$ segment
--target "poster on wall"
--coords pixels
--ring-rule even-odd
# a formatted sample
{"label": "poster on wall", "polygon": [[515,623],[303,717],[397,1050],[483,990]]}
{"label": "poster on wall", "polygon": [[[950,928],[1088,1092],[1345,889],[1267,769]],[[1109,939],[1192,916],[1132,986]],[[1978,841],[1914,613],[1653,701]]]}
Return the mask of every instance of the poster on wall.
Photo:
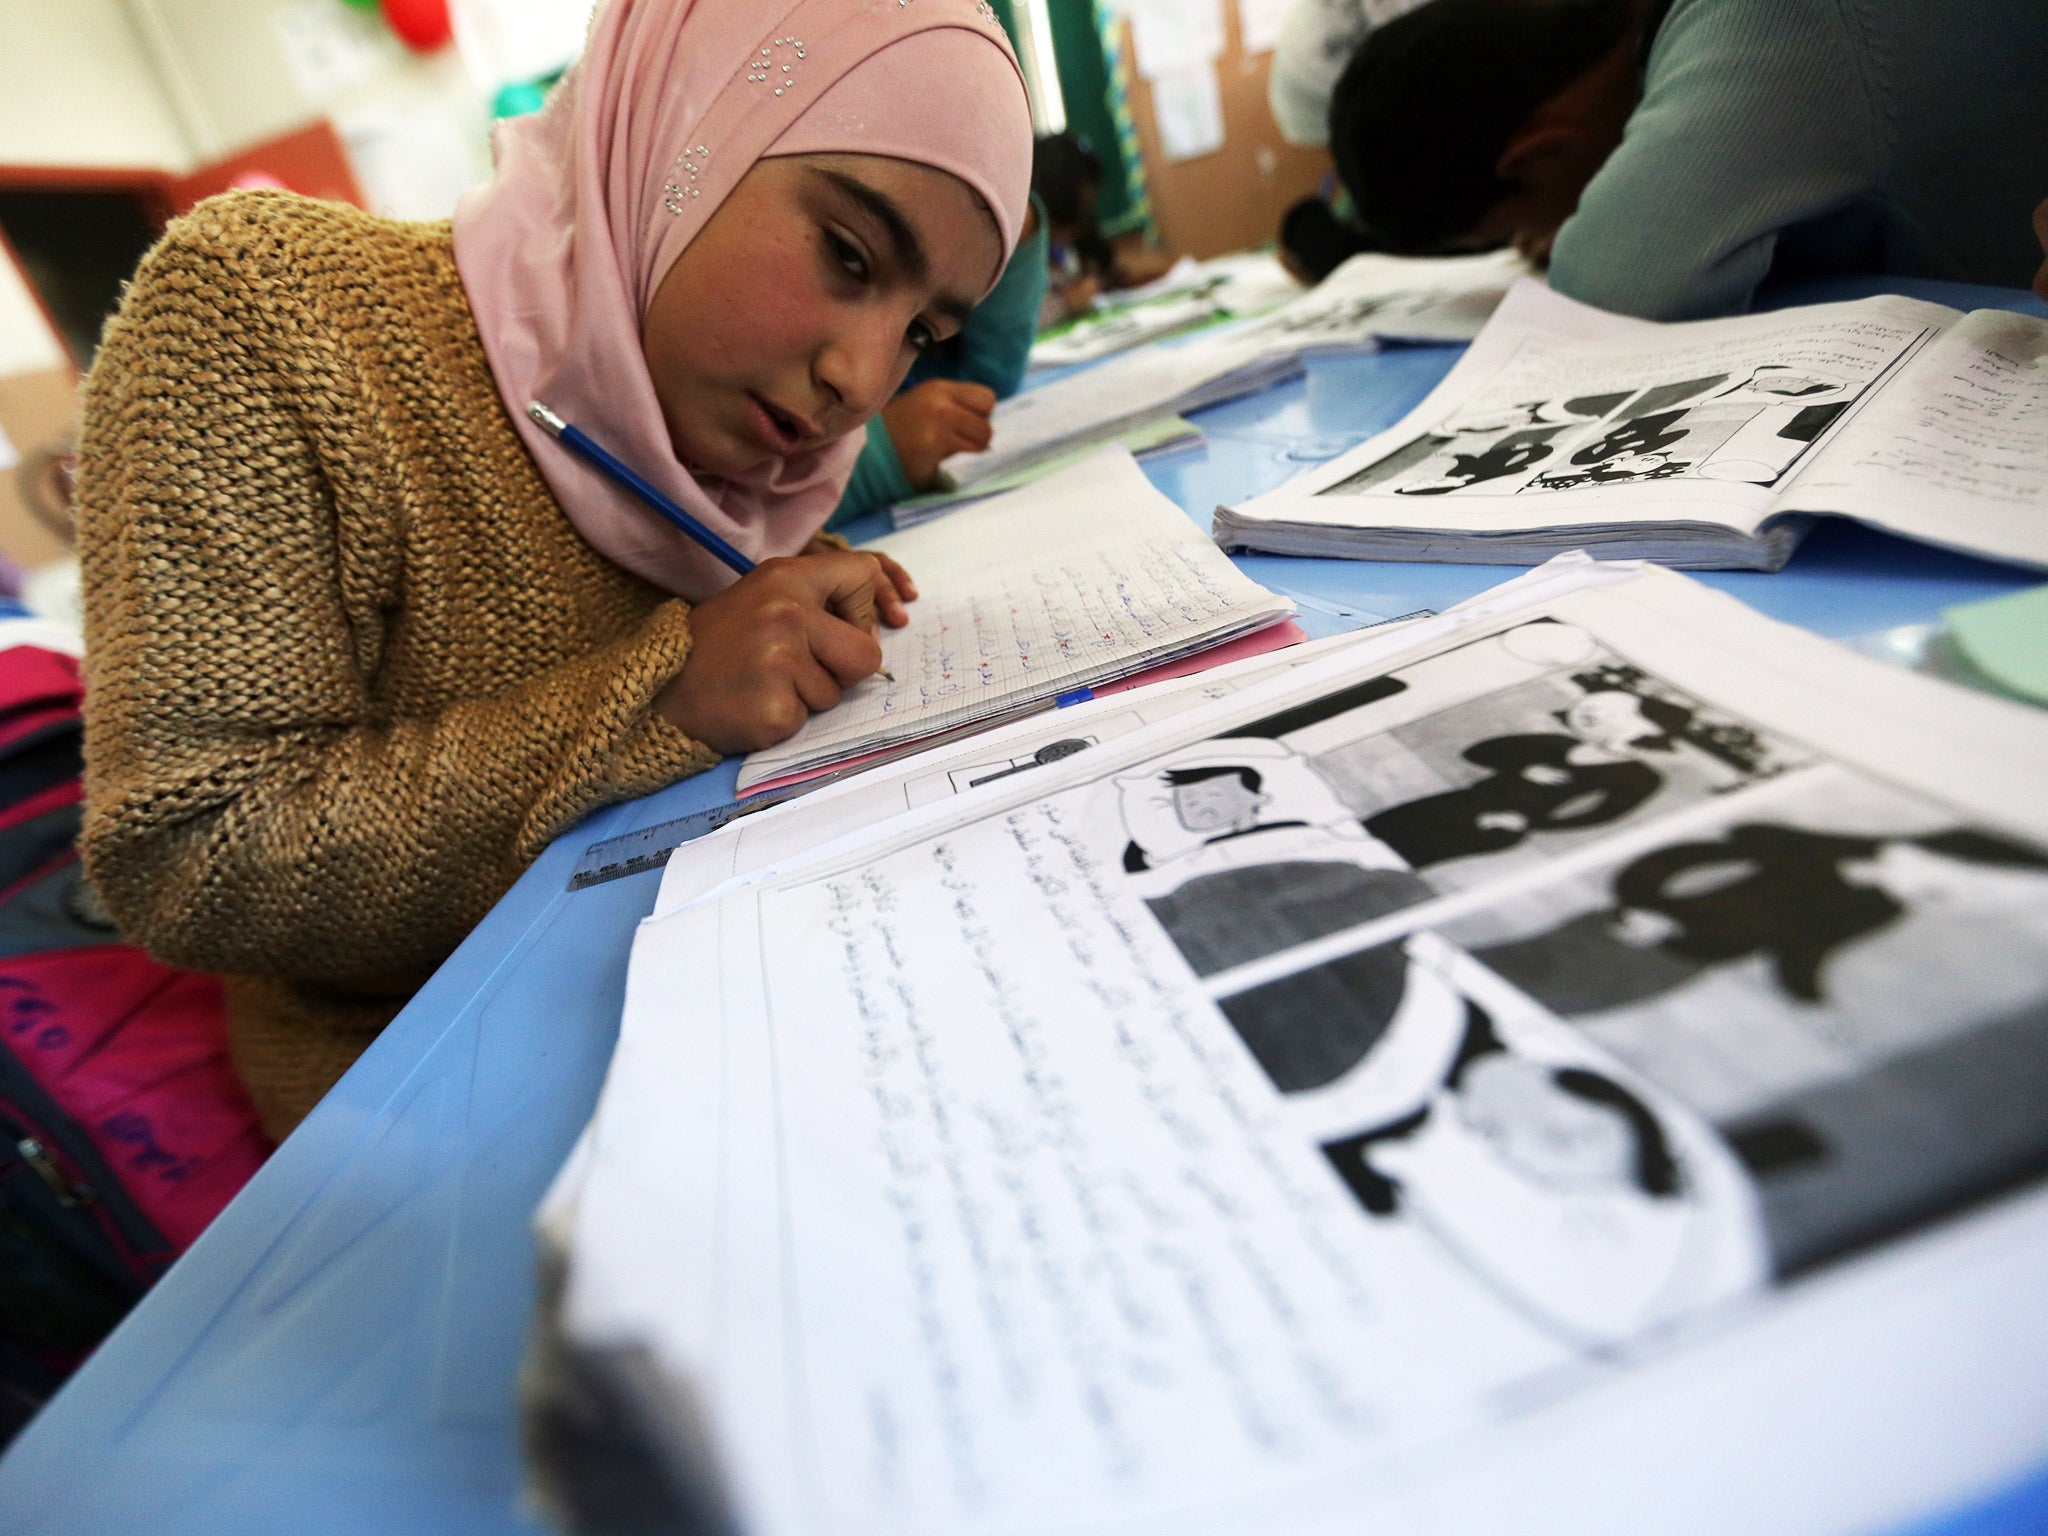
{"label": "poster on wall", "polygon": [[1185,161],[1222,149],[1225,137],[1221,95],[1214,63],[1202,62],[1152,78],[1151,83],[1155,119],[1160,136],[1163,154],[1168,161]]}
{"label": "poster on wall", "polygon": [[1237,0],[1240,50],[1246,57],[1273,51],[1278,45],[1285,20],[1293,7],[1292,0]]}
{"label": "poster on wall", "polygon": [[1156,85],[1163,79],[1213,64],[1224,53],[1225,31],[1223,0],[1141,0],[1128,6],[1137,72]]}

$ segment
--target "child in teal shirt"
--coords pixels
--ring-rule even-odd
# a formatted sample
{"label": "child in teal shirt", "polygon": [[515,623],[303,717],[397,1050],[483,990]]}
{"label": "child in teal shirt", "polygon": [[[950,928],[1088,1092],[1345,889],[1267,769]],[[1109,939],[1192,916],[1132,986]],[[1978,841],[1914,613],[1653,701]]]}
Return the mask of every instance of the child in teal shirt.
{"label": "child in teal shirt", "polygon": [[1015,393],[1023,380],[1049,280],[1048,220],[1036,195],[1025,231],[999,282],[952,340],[914,365],[900,394],[867,424],[867,442],[839,506],[827,526],[835,528],[876,508],[888,506],[935,487],[938,464],[955,452],[984,450],[989,442],[989,416],[997,400]]}

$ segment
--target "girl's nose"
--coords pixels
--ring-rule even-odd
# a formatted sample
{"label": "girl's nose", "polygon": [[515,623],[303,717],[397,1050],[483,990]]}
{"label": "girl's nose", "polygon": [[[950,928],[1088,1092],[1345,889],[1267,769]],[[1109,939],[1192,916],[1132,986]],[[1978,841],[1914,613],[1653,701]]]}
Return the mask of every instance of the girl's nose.
{"label": "girl's nose", "polygon": [[845,411],[862,419],[875,415],[887,402],[902,378],[905,366],[901,327],[888,319],[847,325],[821,345],[814,364],[814,378],[825,395]]}

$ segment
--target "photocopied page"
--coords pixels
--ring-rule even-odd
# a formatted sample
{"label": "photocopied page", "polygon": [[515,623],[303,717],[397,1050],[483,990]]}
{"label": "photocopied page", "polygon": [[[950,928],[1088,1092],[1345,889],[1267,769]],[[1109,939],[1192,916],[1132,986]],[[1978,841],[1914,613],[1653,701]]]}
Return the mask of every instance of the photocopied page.
{"label": "photocopied page", "polygon": [[1496,303],[1526,267],[1511,253],[1418,259],[1367,255],[1353,258],[1310,291],[1265,316],[1168,346],[1143,348],[998,403],[993,419],[994,439],[986,453],[955,455],[941,467],[954,486],[966,486],[1007,473],[1073,443],[1104,438],[1135,421],[1188,411],[1229,399],[1298,373],[1311,352],[1368,347],[1379,338],[1462,341],[1478,335]]}
{"label": "photocopied page", "polygon": [[[2048,1169],[2048,719],[1864,661],[1665,572],[1579,564],[1524,577],[1520,600],[1421,622],[1382,647],[1340,651],[1001,785],[930,804],[642,926],[628,1012],[639,1065],[608,1078],[570,1266],[573,1326],[613,1347],[629,1339],[701,1401],[741,1529],[757,1532],[1334,1532],[1455,1507],[1418,1480],[1435,1468],[1459,1488],[1583,1400],[1664,1431],[1654,1480],[1601,1478],[1611,1441],[1563,1438],[1547,1475],[1634,1490],[1597,1530],[1663,1529],[1659,1497],[1727,1435],[1797,1429],[1798,1472],[1845,1490],[1841,1522],[1741,1478],[1723,1478],[1670,1529],[1763,1531],[1867,1528],[1944,1489],[1843,1473],[1954,1432],[1950,1403],[1890,1389],[1870,1349],[1806,1355],[1798,1419],[1715,1368],[1792,1306],[1805,1314],[1768,1357],[1852,1335],[1876,1289],[1959,1241],[2039,1255],[2048,1203],[1984,1207]],[[703,1180],[646,1176],[678,1165],[663,1073],[702,1069],[655,1038],[702,1017],[699,979],[714,973],[722,1051],[717,1213],[706,1216]],[[661,1272],[670,1203],[719,1253],[710,1309],[670,1305]],[[1986,1423],[2024,1419],[2032,1383],[2000,1365],[1969,1386]],[[2002,1318],[2009,1349],[2048,1343],[2040,1288]],[[1428,1529],[1497,1532],[1513,1508],[1471,1506]],[[641,1200],[594,1200],[636,1165]],[[1953,1331],[1934,1296],[1914,1316]]]}
{"label": "photocopied page", "polygon": [[1786,501],[1802,510],[1844,514],[1906,536],[2048,569],[2048,321],[2007,311],[1980,309],[1934,340],[1860,416],[1853,429],[1827,445],[1785,494]]}
{"label": "photocopied page", "polygon": [[678,848],[667,863],[653,915],[659,916],[703,897],[723,882],[919,806],[1031,774],[1127,734],[1368,639],[1377,644],[1415,620],[1402,620],[1245,659],[1192,676],[1098,698],[997,728],[889,763],[733,821]]}
{"label": "photocopied page", "polygon": [[1517,286],[1445,382],[1397,426],[1272,492],[1218,512],[1215,532],[1224,546],[1352,556],[1488,560],[1524,553],[1536,559],[1577,544],[1678,565],[1781,565],[1797,541],[1798,525],[1765,526],[1784,503],[1779,493],[1818,446],[1839,432],[1915,354],[1957,317],[1953,310],[1900,298],[1880,298],[1734,319],[1662,325],[1605,314],[1562,297],[1532,279]]}
{"label": "photocopied page", "polygon": [[912,573],[922,595],[911,607],[908,628],[880,632],[885,671],[851,689],[833,709],[813,716],[786,743],[748,756],[738,782],[741,793],[771,778],[1045,703],[1062,691],[1113,679],[1286,619],[1294,604],[1244,577],[1145,477],[1127,452],[1112,451],[935,524],[887,536],[870,546],[896,558]]}

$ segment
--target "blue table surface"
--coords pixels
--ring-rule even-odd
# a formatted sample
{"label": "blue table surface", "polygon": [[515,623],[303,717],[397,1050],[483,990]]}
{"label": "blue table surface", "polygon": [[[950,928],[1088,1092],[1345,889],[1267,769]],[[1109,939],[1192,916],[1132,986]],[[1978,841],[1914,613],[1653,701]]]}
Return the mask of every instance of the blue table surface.
{"label": "blue table surface", "polygon": [[[641,801],[601,811],[558,841],[515,886],[298,1131],[0,1461],[0,1531],[203,1533],[515,1533],[542,1529],[519,1505],[515,1379],[534,1293],[532,1209],[593,1106],[616,1032],[631,932],[652,905],[659,876],[649,873],[569,895],[564,881],[588,843],[730,799],[736,770],[728,765]],[[1202,523],[1217,503],[1267,489],[1396,421],[1446,373],[1455,350],[1419,348],[1315,361],[1305,378],[1201,414],[1207,446],[1153,464],[1152,480]],[[1716,574],[1703,578],[1773,616],[1839,638],[1932,620],[1947,606],[2029,585],[2027,573],[1830,522],[1779,575]],[[1243,557],[1251,576],[1296,598],[1315,633],[1458,601],[1514,573],[1500,568]],[[2048,1469],[1920,1529],[1914,1536],[1974,1536],[2048,1529]],[[1888,287],[1956,304],[2048,310],[2015,292],[1895,281]],[[1877,284],[1836,283],[1789,293],[1801,300],[1882,291]]]}

